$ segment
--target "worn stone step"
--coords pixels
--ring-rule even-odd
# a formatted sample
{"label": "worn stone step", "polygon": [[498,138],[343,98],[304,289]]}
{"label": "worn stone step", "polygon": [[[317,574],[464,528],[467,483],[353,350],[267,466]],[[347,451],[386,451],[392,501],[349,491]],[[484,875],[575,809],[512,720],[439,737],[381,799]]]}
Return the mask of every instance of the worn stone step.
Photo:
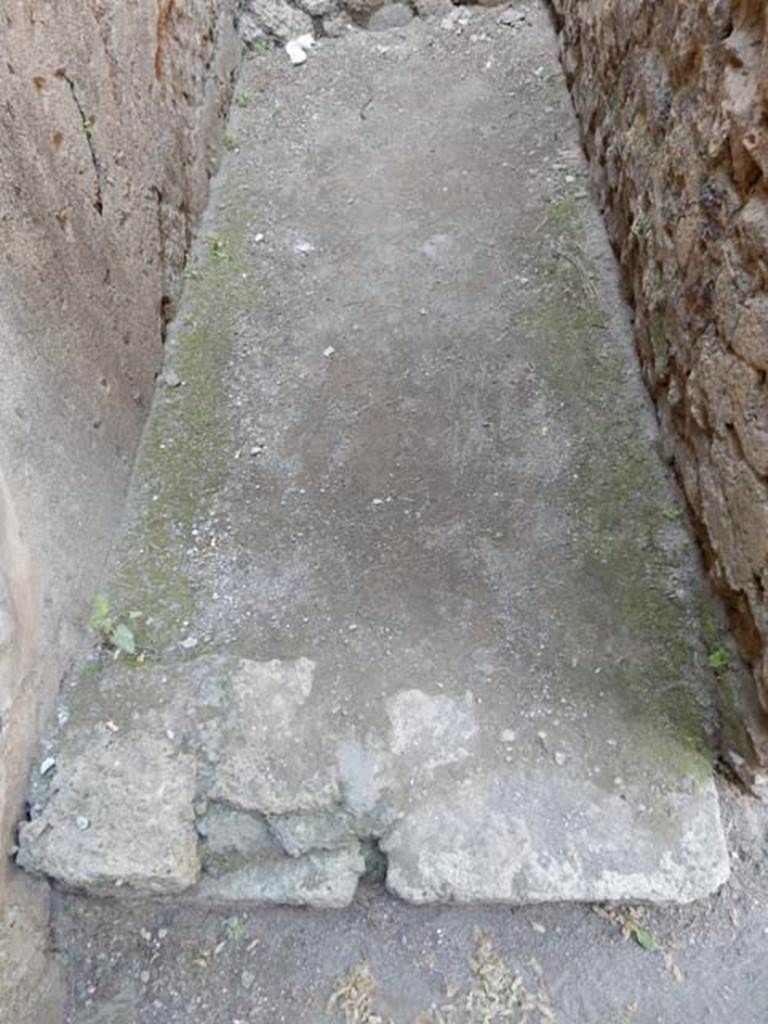
{"label": "worn stone step", "polygon": [[659,459],[608,247],[594,209],[546,13],[534,7],[514,33],[489,11],[426,24],[415,20],[406,30],[327,41],[298,69],[277,53],[249,61],[230,129],[230,145],[188,273],[182,308],[169,334],[167,368],[146,429],[123,531],[107,577],[112,619],[135,631],[140,658],[92,652],[66,687],[49,752],[56,764],[34,783],[32,819],[20,826],[20,863],[89,893],[168,893],[179,899],[344,905],[364,873],[383,869],[389,889],[410,901],[692,900],[719,887],[729,865],[712,777],[710,674],[699,638],[698,569],[673,488]]}

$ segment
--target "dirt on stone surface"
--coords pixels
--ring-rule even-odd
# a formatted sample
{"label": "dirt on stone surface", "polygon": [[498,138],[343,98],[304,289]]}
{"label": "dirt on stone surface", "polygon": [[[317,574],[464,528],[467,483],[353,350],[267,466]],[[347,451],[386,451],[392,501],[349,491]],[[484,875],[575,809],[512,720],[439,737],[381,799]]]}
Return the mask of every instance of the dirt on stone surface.
{"label": "dirt on stone surface", "polygon": [[54,945],[68,975],[68,1001],[63,1024],[320,1024],[325,1021],[358,1024],[670,1024],[696,1022],[762,1024],[768,1019],[768,986],[763,969],[768,952],[768,819],[758,803],[723,783],[720,792],[732,854],[732,879],[719,894],[686,908],[598,907],[565,904],[533,907],[410,907],[373,886],[362,886],[354,903],[346,910],[321,912],[298,909],[196,909],[157,902],[96,901],[59,893],[54,904]]}

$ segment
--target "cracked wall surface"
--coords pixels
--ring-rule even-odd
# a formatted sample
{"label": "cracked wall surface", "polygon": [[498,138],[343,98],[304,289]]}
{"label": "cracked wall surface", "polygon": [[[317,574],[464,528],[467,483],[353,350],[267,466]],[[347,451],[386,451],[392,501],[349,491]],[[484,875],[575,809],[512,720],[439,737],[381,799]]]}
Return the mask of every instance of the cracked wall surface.
{"label": "cracked wall surface", "polygon": [[[144,0],[131,6],[112,0],[80,0],[68,5],[9,0],[0,16],[0,73],[3,101],[0,110],[0,647],[0,825],[3,850],[10,848],[32,749],[71,655],[121,507],[129,473],[161,359],[164,324],[178,294],[187,245],[206,201],[208,180],[216,165],[223,122],[239,57],[234,0]],[[50,973],[47,982],[39,922],[45,918],[45,891],[34,892],[29,881],[4,868],[0,884],[0,1004],[11,1021],[56,1019],[56,997]]]}
{"label": "cracked wall surface", "polygon": [[[561,31],[562,56],[607,224],[636,313],[636,334],[645,380],[656,402],[667,456],[674,462],[701,540],[714,588],[725,601],[742,654],[755,672],[756,692],[738,692],[724,664],[720,672],[726,728],[725,745],[749,782],[768,765],[768,741],[765,723],[768,694],[768,396],[768,126],[768,10],[762,0],[697,0],[693,2],[633,0],[552,0]],[[717,658],[717,637],[711,643]]]}

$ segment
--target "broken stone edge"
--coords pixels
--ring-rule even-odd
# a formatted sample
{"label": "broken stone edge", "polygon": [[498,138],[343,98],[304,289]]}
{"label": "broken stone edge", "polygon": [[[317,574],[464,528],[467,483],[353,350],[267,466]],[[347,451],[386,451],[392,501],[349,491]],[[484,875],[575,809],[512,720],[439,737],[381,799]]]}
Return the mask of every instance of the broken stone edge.
{"label": "broken stone edge", "polygon": [[[439,759],[443,748],[466,751],[482,739],[473,718],[471,695],[455,702],[417,690],[398,691],[387,703],[392,733],[362,743],[346,736],[332,737],[320,730],[310,704],[315,666],[311,660],[257,662],[228,656],[199,658],[194,669],[183,667],[182,706],[130,712],[130,726],[116,734],[107,727],[84,726],[65,732],[55,768],[38,781],[44,789],[33,819],[20,824],[17,863],[30,872],[47,875],[65,887],[101,896],[166,896],[204,903],[290,904],[332,909],[349,905],[366,870],[365,850],[386,867],[386,888],[408,902],[527,904],[554,901],[637,901],[685,903],[710,895],[728,879],[729,863],[713,777],[681,777],[676,789],[657,796],[657,822],[641,817],[644,789],[628,787],[625,794],[605,792],[589,779],[512,767],[486,775],[460,770],[465,779],[433,791],[433,774],[453,765]],[[415,799],[410,787],[416,760],[430,781]],[[135,674],[129,678],[132,695],[138,691]]]}

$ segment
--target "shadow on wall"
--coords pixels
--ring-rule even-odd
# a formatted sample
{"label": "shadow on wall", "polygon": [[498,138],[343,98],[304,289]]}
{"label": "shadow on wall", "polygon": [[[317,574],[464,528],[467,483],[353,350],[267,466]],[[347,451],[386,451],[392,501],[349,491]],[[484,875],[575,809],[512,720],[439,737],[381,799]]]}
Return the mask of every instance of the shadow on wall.
{"label": "shadow on wall", "polygon": [[[41,581],[26,547],[6,482],[0,473],[0,825],[4,850],[10,846],[14,826],[19,816],[28,763],[41,725],[41,712],[46,705],[41,684],[55,664],[55,657],[42,651],[41,611],[42,605]],[[0,1006],[7,1021],[33,1020],[42,1024],[58,1021],[63,995],[62,975],[59,966],[47,953],[48,892],[45,884],[22,875],[5,856],[0,871]],[[30,981],[34,981],[34,995],[29,990]]]}
{"label": "shadow on wall", "polygon": [[5,865],[0,870],[0,1021],[41,1024],[49,1020],[46,950],[46,889],[13,870],[7,857],[34,749],[64,672],[77,647],[87,610],[121,511],[136,446],[163,354],[163,329],[180,289],[185,254],[207,200],[208,182],[218,163],[223,129],[240,60],[235,0],[135,0],[73,0],[65,5],[9,0],[3,4],[0,56],[0,466],[0,824]]}
{"label": "shadow on wall", "polygon": [[34,571],[29,553],[25,548],[7,484],[0,472],[0,793],[11,795],[7,805],[0,804],[0,821],[4,840],[17,815],[20,805],[19,781],[26,775],[26,759],[15,757],[14,745],[18,740],[20,730],[16,727],[17,719],[24,716],[26,691],[36,691],[35,681],[40,669],[40,630],[42,598],[39,576]]}

